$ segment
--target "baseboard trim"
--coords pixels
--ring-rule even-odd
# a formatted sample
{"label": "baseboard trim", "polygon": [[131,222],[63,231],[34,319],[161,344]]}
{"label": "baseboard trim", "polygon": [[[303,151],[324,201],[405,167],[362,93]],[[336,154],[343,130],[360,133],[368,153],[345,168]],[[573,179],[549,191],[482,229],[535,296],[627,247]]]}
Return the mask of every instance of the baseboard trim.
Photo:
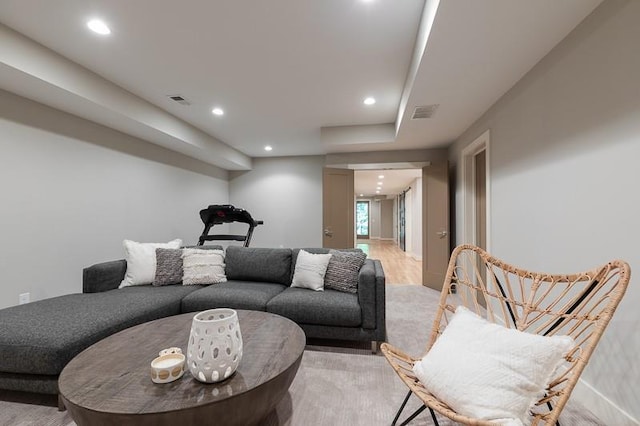
{"label": "baseboard trim", "polygon": [[602,394],[586,381],[580,379],[572,392],[571,397],[575,399],[586,407],[598,417],[604,424],[611,425],[640,425],[640,421],[636,419]]}

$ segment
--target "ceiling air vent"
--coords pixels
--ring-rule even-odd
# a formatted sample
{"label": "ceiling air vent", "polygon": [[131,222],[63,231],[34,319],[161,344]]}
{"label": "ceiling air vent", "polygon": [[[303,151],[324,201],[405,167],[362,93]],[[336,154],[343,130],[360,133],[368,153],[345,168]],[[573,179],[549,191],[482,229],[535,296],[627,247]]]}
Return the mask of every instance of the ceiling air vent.
{"label": "ceiling air vent", "polygon": [[190,105],[191,103],[184,98],[183,96],[179,95],[167,95],[168,98],[176,102],[186,106]]}
{"label": "ceiling air vent", "polygon": [[411,118],[414,119],[423,119],[430,118],[434,115],[436,111],[440,104],[432,104],[434,105],[418,106],[415,108]]}

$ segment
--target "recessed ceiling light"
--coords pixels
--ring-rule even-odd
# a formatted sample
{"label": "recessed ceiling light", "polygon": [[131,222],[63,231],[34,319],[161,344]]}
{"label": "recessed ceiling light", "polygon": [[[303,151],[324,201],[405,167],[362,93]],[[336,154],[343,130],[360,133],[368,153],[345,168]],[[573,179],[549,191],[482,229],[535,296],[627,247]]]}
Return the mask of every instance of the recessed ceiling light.
{"label": "recessed ceiling light", "polygon": [[384,183],[380,182],[377,182],[377,185],[381,185]]}
{"label": "recessed ceiling light", "polygon": [[378,190],[377,189],[376,194],[380,194],[380,191]]}
{"label": "recessed ceiling light", "polygon": [[97,19],[94,19],[87,22],[87,27],[96,33],[103,35],[108,35],[112,32],[111,31],[107,25],[101,20]]}
{"label": "recessed ceiling light", "polygon": [[363,194],[359,194],[360,197],[363,197]]}
{"label": "recessed ceiling light", "polygon": [[372,105],[376,103],[376,100],[372,97],[368,97],[364,99],[363,103],[366,105]]}
{"label": "recessed ceiling light", "polygon": [[375,189],[380,190],[381,190],[381,186],[380,188],[379,186]]}
{"label": "recessed ceiling light", "polygon": [[379,175],[378,177],[379,179],[383,179],[384,177],[384,175]]}
{"label": "recessed ceiling light", "polygon": [[267,151],[272,151],[273,147],[272,149],[272,146],[268,145],[264,147],[264,150]]}
{"label": "recessed ceiling light", "polygon": [[224,112],[221,108],[217,107],[213,109],[212,112],[214,115],[221,116],[225,113]]}

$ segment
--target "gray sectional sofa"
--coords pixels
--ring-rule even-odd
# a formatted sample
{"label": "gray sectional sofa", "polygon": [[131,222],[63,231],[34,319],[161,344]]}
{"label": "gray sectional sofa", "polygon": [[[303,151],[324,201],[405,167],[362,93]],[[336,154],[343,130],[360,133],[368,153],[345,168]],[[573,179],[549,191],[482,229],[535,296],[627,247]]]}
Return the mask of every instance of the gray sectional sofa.
{"label": "gray sectional sofa", "polygon": [[[225,262],[228,282],[206,286],[171,285],[158,287],[149,285],[118,288],[126,272],[126,260],[121,260],[102,263],[83,269],[83,293],[66,295],[0,310],[0,390],[19,391],[49,394],[58,394],[57,379],[64,366],[77,354],[94,343],[116,332],[141,323],[168,316],[220,307],[266,311],[287,317],[299,324],[310,338],[335,339],[372,342],[372,349],[377,349],[377,342],[385,340],[385,279],[382,267],[378,260],[367,259],[359,272],[357,293],[353,294],[327,289],[322,292],[290,287],[296,260],[299,249],[285,249],[247,248],[234,246],[227,249]],[[327,253],[328,249],[304,249],[313,253]]]}

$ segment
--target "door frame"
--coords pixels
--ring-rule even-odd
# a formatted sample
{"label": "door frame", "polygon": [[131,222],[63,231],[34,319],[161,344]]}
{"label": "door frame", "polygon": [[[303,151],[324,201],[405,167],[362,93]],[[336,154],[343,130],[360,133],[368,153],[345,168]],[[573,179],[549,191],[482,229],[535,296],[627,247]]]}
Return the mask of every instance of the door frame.
{"label": "door frame", "polygon": [[490,130],[488,129],[462,150],[460,162],[462,166],[462,201],[463,229],[462,242],[477,245],[476,236],[476,217],[475,160],[475,156],[485,150],[486,186],[486,221],[485,225],[486,233],[486,245],[485,249],[490,252],[491,248],[491,216],[490,212],[491,208],[490,151]]}
{"label": "door frame", "polygon": [[398,201],[398,213],[397,217],[398,225],[398,245],[400,249],[404,252],[406,252],[406,191],[402,191],[397,197]]}

